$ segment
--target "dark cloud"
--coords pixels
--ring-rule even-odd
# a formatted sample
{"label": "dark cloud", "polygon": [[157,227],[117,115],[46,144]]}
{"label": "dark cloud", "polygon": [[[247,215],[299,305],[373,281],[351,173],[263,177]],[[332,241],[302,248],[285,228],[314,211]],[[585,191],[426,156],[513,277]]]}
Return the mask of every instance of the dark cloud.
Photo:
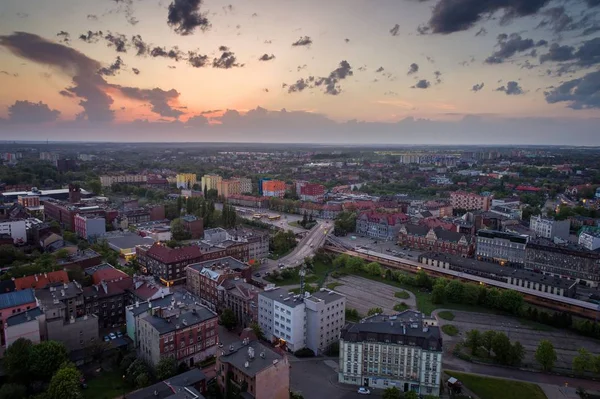
{"label": "dark cloud", "polygon": [[170,101],[178,100],[180,93],[173,89],[166,91],[159,88],[149,89],[142,89],[134,87],[118,87],[118,88],[122,94],[129,98],[140,101],[147,102],[151,105],[152,112],[164,117],[177,118],[184,113],[169,104]]}
{"label": "dark cloud", "polygon": [[436,84],[440,84],[442,82],[441,78],[442,74],[440,71],[435,71],[434,73]]}
{"label": "dark cloud", "polygon": [[94,32],[92,31],[88,31],[87,34],[80,34],[79,39],[88,43],[95,43],[99,41],[103,36],[103,32],[101,31]]}
{"label": "dark cloud", "polygon": [[388,96],[396,96],[399,94],[393,91],[387,91],[383,93],[385,94],[383,95]]}
{"label": "dark cloud", "polygon": [[181,35],[192,35],[197,27],[202,31],[205,31],[211,27],[211,25],[206,16],[207,15],[200,12],[200,5],[202,4],[202,0],[174,0],[170,5],[169,4],[167,21],[169,26],[174,27],[175,32]]}
{"label": "dark cloud", "polygon": [[310,87],[310,85],[309,81],[303,78],[296,80],[296,83],[290,85],[286,85],[288,88],[288,93],[301,92],[305,89]]}
{"label": "dark cloud", "polygon": [[273,42],[270,40],[266,40],[265,39],[264,44],[270,44]]}
{"label": "dark cloud", "polygon": [[205,110],[200,113],[202,115],[217,113],[222,112],[222,110],[220,109],[217,109],[213,110]]}
{"label": "dark cloud", "polygon": [[132,72],[136,75],[139,75],[140,74],[140,70],[137,68],[132,68]]}
{"label": "dark cloud", "polygon": [[200,68],[208,65],[208,56],[206,55],[198,54],[200,53],[190,51],[189,53],[188,51],[188,62],[192,67],[196,68]]}
{"label": "dark cloud", "polygon": [[419,71],[419,67],[418,64],[414,63],[412,63],[409,67],[409,69],[407,73],[409,75],[416,73]]}
{"label": "dark cloud", "polygon": [[96,15],[92,14],[88,14],[87,17],[88,20],[97,21],[98,19],[98,17]]}
{"label": "dark cloud", "polygon": [[235,67],[243,67],[245,64],[239,64],[234,53],[230,51],[223,51],[219,58],[214,58],[212,64],[212,68],[229,69]]}
{"label": "dark cloud", "polygon": [[574,69],[579,68],[585,68],[600,64],[600,37],[599,37],[582,42],[578,49],[572,46],[565,45],[561,46],[554,42],[550,47],[549,52],[540,56],[540,64],[549,61],[559,62],[572,61],[570,66]]}
{"label": "dark cloud", "polygon": [[434,61],[433,57],[429,56],[426,56],[426,60],[431,63],[433,63],[431,64],[435,63],[435,59]]}
{"label": "dark cloud", "polygon": [[69,44],[70,42],[70,35],[68,32],[64,31],[61,31],[55,36],[59,37],[59,42],[66,43],[64,44]]}
{"label": "dark cloud", "polygon": [[307,65],[305,64],[302,65],[297,67],[297,70],[298,72],[302,70],[307,68]]}
{"label": "dark cloud", "polygon": [[195,127],[204,126],[208,124],[208,118],[202,115],[196,115],[191,117],[187,120],[186,125]]}
{"label": "dark cloud", "polygon": [[109,13],[119,13],[124,15],[127,22],[133,26],[134,26],[140,21],[134,16],[133,0],[113,0],[118,5],[115,9],[110,10]]}
{"label": "dark cloud", "polygon": [[567,45],[561,46],[557,43],[553,43],[549,48],[549,52],[540,56],[540,62],[543,63],[549,61],[554,61],[559,62],[571,60],[574,56],[574,52],[575,48]]}
{"label": "dark cloud", "polygon": [[66,90],[62,90],[58,92],[60,95],[68,98],[72,98],[75,97],[74,94]]}
{"label": "dark cloud", "polygon": [[381,66],[374,72],[379,73],[380,73],[384,71],[384,68],[385,67]]}
{"label": "dark cloud", "polygon": [[0,74],[1,74],[13,77],[17,77],[20,75],[17,73],[10,73],[6,71],[2,70],[1,69]]}
{"label": "dark cloud", "polygon": [[346,38],[344,39],[345,43],[349,43],[350,41],[350,39],[348,38]]}
{"label": "dark cloud", "polygon": [[568,107],[576,110],[587,109],[596,109],[600,108],[600,71],[595,71],[587,74],[583,77],[564,82],[559,86],[551,90],[544,93],[546,101],[551,104],[555,103],[564,102],[568,103]]}
{"label": "dark cloud", "polygon": [[563,6],[555,6],[542,11],[541,13],[544,17],[536,28],[546,28],[557,34],[570,31],[576,31],[583,30],[582,35],[589,35],[600,29],[595,12],[580,12],[580,18],[576,19],[572,16],[568,14],[566,8]]}
{"label": "dark cloud", "polygon": [[117,52],[126,53],[127,51],[127,44],[128,44],[126,36],[122,34],[116,33],[115,34],[108,32],[103,38],[108,42],[108,47],[114,47]]}
{"label": "dark cloud", "polygon": [[411,86],[411,88],[426,89],[430,87],[431,86],[430,82],[424,79],[421,80],[420,80],[413,86]]}
{"label": "dark cloud", "polygon": [[49,122],[54,122],[60,114],[60,111],[51,109],[47,104],[40,102],[36,103],[23,100],[25,101],[16,101],[15,103],[8,107],[8,121],[11,123],[24,123],[33,124]]}
{"label": "dark cloud", "polygon": [[23,18],[23,19],[28,17],[30,15],[27,13],[22,12],[18,12],[16,13],[17,17],[22,18]]}
{"label": "dark cloud", "polygon": [[268,88],[264,88],[261,90],[267,93],[269,93],[269,89]]}
{"label": "dark cloud", "polygon": [[504,86],[499,87],[494,91],[499,91],[503,92],[507,95],[520,95],[525,94],[523,90],[516,81],[510,81]]}
{"label": "dark cloud", "polygon": [[482,82],[483,83],[473,85],[471,91],[476,92],[477,92],[483,89],[485,84]]}
{"label": "dark cloud", "polygon": [[176,69],[176,66],[172,65],[171,65],[166,66],[170,69]]}
{"label": "dark cloud", "polygon": [[352,69],[349,63],[344,59],[335,70],[330,73],[328,77],[322,77],[315,80],[315,86],[319,86],[323,85],[325,88],[325,93],[332,95],[338,95],[342,91],[338,81],[343,80],[347,77],[353,75]]}
{"label": "dark cloud", "polygon": [[482,26],[478,32],[477,31],[475,35],[476,37],[479,36],[486,36],[487,34],[487,30],[483,27]]}
{"label": "dark cloud", "polygon": [[113,64],[112,64],[107,67],[99,68],[101,69],[97,72],[101,75],[106,76],[114,76],[124,65],[124,64],[120,56],[118,56]]}
{"label": "dark cloud", "polygon": [[273,54],[269,55],[265,53],[259,59],[259,61],[267,61],[272,60],[276,57]]}
{"label": "dark cloud", "polygon": [[310,37],[306,36],[299,38],[296,42],[292,43],[292,46],[298,47],[299,46],[309,46],[312,44],[312,40]]}
{"label": "dark cloud", "polygon": [[171,49],[167,50],[164,48],[159,47],[155,47],[149,52],[150,56],[155,58],[158,57],[168,58],[177,61],[181,60],[183,57],[183,53],[179,50],[180,49],[176,46]]}
{"label": "dark cloud", "polygon": [[226,12],[224,13],[232,12],[234,10],[234,6],[232,4],[228,4],[228,5],[222,7],[222,9]]}
{"label": "dark cloud", "polygon": [[392,36],[397,36],[399,35],[399,31],[400,27],[399,24],[395,24],[389,31]]}
{"label": "dark cloud", "polygon": [[138,34],[131,37],[131,44],[136,50],[136,55],[139,56],[144,56],[147,54],[149,47],[143,40],[141,36]]}
{"label": "dark cloud", "polygon": [[258,14],[256,13],[254,13],[250,16],[254,17],[258,17]]}
{"label": "dark cloud", "polygon": [[497,64],[502,63],[516,54],[539,47],[547,45],[547,41],[543,40],[536,42],[531,38],[523,39],[518,33],[514,33],[509,36],[505,34],[498,35],[497,40],[497,44],[498,50],[485,60],[486,63],[491,64]]}
{"label": "dark cloud", "polygon": [[229,50],[229,48],[227,46],[221,45],[218,50],[221,52],[225,52]]}
{"label": "dark cloud", "polygon": [[515,18],[529,16],[535,14],[551,0],[440,0],[433,8],[431,18],[426,26],[421,27],[420,33],[447,34],[470,29],[479,21],[490,16],[496,12],[503,11],[501,22],[506,23]]}

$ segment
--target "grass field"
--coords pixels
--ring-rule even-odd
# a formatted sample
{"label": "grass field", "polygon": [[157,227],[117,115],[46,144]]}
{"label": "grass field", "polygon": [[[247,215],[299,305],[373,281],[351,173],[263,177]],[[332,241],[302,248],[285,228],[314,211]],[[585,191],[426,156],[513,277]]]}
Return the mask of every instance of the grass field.
{"label": "grass field", "polygon": [[326,286],[326,288],[331,289],[329,290],[334,290],[336,287],[344,285],[342,283],[334,282],[330,283],[329,282]]}
{"label": "grass field", "polygon": [[97,377],[86,380],[88,387],[82,390],[82,399],[112,399],[116,397],[122,396],[130,391],[132,389],[125,385],[122,376],[118,371],[112,371],[108,372],[104,372]]}
{"label": "grass field", "polygon": [[447,311],[443,311],[438,313],[438,316],[443,319],[446,320],[450,321],[454,320],[455,316],[452,312]]}
{"label": "grass field", "polygon": [[451,371],[446,371],[447,374],[456,378],[463,383],[463,385],[471,391],[481,399],[547,399],[541,388],[535,384],[510,380],[506,380],[475,375]]}
{"label": "grass field", "polygon": [[[323,284],[328,272],[333,268],[331,265],[320,262],[315,262],[311,271],[310,269],[305,277],[305,283],[315,283],[320,288]],[[286,270],[291,274],[286,278],[274,278],[272,275],[263,277],[266,280],[276,284],[279,286],[295,285],[300,284],[299,268],[290,269],[278,270],[279,275],[282,271]]]}
{"label": "grass field", "polygon": [[448,335],[453,336],[457,335],[459,331],[459,330],[456,326],[448,324],[441,327],[442,331]]}

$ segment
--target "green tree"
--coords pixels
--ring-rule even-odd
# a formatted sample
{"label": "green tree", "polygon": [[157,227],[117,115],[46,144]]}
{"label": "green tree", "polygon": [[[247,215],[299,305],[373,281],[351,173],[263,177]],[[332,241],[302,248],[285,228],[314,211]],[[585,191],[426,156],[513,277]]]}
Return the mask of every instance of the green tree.
{"label": "green tree", "polygon": [[432,302],[435,304],[442,304],[445,302],[446,296],[446,291],[444,282],[440,279],[434,284],[432,292]]}
{"label": "green tree", "polygon": [[365,267],[368,274],[375,276],[381,276],[382,272],[381,266],[376,262],[369,262]]}
{"label": "green tree", "polygon": [[382,398],[385,399],[401,399],[402,395],[399,389],[395,387],[386,388],[383,392]]}
{"label": "green tree", "polygon": [[597,374],[600,374],[600,355],[597,355],[593,360],[593,372]]}
{"label": "green tree", "polygon": [[368,316],[369,316],[377,314],[382,314],[383,312],[382,308],[378,307],[376,307],[368,310]]}
{"label": "green tree", "polygon": [[554,366],[554,364],[557,359],[557,355],[553,345],[550,341],[546,340],[542,340],[539,344],[537,349],[535,353],[535,358],[537,362],[541,365],[544,371],[551,371]]}
{"label": "green tree", "polygon": [[173,239],[178,241],[182,240],[186,240],[190,238],[191,236],[188,231],[186,231],[184,226],[183,223],[180,218],[176,218],[178,219],[174,219],[171,223],[171,232]]}
{"label": "green tree", "polygon": [[492,339],[492,349],[494,353],[496,361],[501,364],[510,364],[511,358],[511,344],[509,339],[505,333],[501,332],[496,332]]}
{"label": "green tree", "polygon": [[433,285],[433,281],[432,280],[427,274],[424,270],[421,270],[417,272],[415,280],[418,287],[421,287],[431,289]]}
{"label": "green tree", "polygon": [[165,380],[177,374],[177,361],[172,357],[165,357],[160,360],[156,366],[155,370],[156,378],[161,381]]}
{"label": "green tree", "polygon": [[256,336],[259,340],[263,340],[265,338],[262,329],[258,323],[255,322],[250,325],[250,327]]}
{"label": "green tree", "polygon": [[482,344],[482,335],[479,331],[474,329],[467,332],[465,345],[469,348],[471,349],[471,355],[475,355],[476,351]]}
{"label": "green tree", "polygon": [[80,381],[81,375],[74,365],[70,363],[64,363],[53,376],[48,387],[47,394],[48,399],[81,399],[81,388]]}
{"label": "green tree", "polygon": [[23,338],[19,338],[8,347],[4,356],[3,366],[11,381],[25,383],[30,381],[30,364],[33,345],[31,341]]}
{"label": "green tree", "polygon": [[446,286],[446,290],[445,295],[451,302],[458,303],[462,303],[463,293],[463,283],[457,280],[451,280]]}
{"label": "green tree", "polygon": [[591,353],[584,348],[580,348],[578,351],[578,355],[573,358],[572,364],[572,368],[575,373],[583,376],[584,372],[592,370],[593,366],[593,357]]}
{"label": "green tree", "polygon": [[404,399],[419,399],[419,395],[414,391],[409,391],[404,394]]}
{"label": "green tree", "polygon": [[301,221],[299,224],[305,228],[306,228],[306,224],[308,223],[308,218],[307,213],[308,212],[304,211],[302,220]]}
{"label": "green tree", "polygon": [[140,373],[135,379],[135,387],[139,389],[148,386],[150,382],[150,378],[148,374],[146,373]]}
{"label": "green tree", "polygon": [[140,375],[144,375],[149,376],[150,371],[147,365],[140,359],[135,359],[127,368],[125,374],[125,379],[129,385],[135,387],[139,387],[137,379]]}
{"label": "green tree", "polygon": [[76,244],[78,241],[77,235],[71,231],[65,230],[63,233],[63,238],[64,240],[74,244]]}
{"label": "green tree", "polygon": [[90,191],[95,194],[100,194],[102,190],[102,186],[101,185],[100,180],[94,179],[95,180],[90,180],[87,182],[87,186]]}
{"label": "green tree", "polygon": [[333,261],[333,266],[336,268],[342,268],[346,266],[351,258],[350,256],[346,254],[344,254],[337,256]]}
{"label": "green tree", "polygon": [[237,321],[234,312],[229,308],[225,308],[220,317],[221,324],[226,328],[229,330],[231,330],[235,328],[237,324]]}
{"label": "green tree", "polygon": [[44,341],[32,347],[30,365],[31,373],[44,380],[50,380],[55,371],[59,369],[62,364],[68,360],[68,352],[64,344],[56,341]]}
{"label": "green tree", "polygon": [[510,351],[510,364],[514,366],[520,366],[525,356],[525,350],[522,344],[518,341],[516,341],[516,342],[512,344]]}
{"label": "green tree", "polygon": [[353,272],[358,272],[363,270],[365,266],[365,263],[363,259],[359,257],[350,257],[346,264],[347,268],[349,269]]}
{"label": "green tree", "polygon": [[500,305],[501,309],[515,315],[519,314],[524,303],[523,297],[518,291],[510,290],[503,290],[500,295]]}
{"label": "green tree", "polygon": [[497,334],[496,331],[492,330],[488,330],[483,333],[481,339],[481,344],[487,351],[489,356],[491,355],[492,345],[493,340],[496,334]]}
{"label": "green tree", "polygon": [[27,397],[27,389],[24,385],[7,383],[0,385],[0,399],[21,399]]}

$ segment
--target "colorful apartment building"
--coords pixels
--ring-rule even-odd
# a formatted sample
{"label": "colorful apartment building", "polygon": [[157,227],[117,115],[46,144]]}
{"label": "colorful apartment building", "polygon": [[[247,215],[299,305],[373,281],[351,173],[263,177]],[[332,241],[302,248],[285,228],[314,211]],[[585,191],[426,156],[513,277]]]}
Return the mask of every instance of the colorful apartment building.
{"label": "colorful apartment building", "polygon": [[176,175],[176,184],[177,188],[189,189],[193,188],[194,185],[197,184],[197,178],[196,174],[192,173],[181,173]]}
{"label": "colorful apartment building", "polygon": [[264,196],[269,197],[276,197],[283,198],[285,194],[286,190],[286,184],[284,181],[276,180],[270,180],[268,181],[263,181],[262,186],[262,191]]}

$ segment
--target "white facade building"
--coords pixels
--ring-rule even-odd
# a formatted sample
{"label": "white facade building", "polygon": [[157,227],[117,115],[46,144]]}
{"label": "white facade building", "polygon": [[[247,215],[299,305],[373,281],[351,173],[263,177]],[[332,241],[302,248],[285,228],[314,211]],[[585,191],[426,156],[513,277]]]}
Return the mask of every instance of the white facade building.
{"label": "white facade building", "polygon": [[530,229],[535,233],[537,237],[545,238],[551,240],[555,238],[559,238],[564,240],[568,239],[570,230],[570,222],[567,220],[560,221],[549,218],[544,218],[538,215],[539,216],[532,216],[530,220]]}
{"label": "white facade building", "polygon": [[591,251],[593,251],[600,248],[600,232],[594,231],[585,231],[580,234],[578,241],[578,244]]}
{"label": "white facade building", "polygon": [[13,240],[14,244],[23,244],[27,242],[26,225],[26,220],[13,220],[11,221],[4,221],[0,222],[0,234],[9,234]]}

